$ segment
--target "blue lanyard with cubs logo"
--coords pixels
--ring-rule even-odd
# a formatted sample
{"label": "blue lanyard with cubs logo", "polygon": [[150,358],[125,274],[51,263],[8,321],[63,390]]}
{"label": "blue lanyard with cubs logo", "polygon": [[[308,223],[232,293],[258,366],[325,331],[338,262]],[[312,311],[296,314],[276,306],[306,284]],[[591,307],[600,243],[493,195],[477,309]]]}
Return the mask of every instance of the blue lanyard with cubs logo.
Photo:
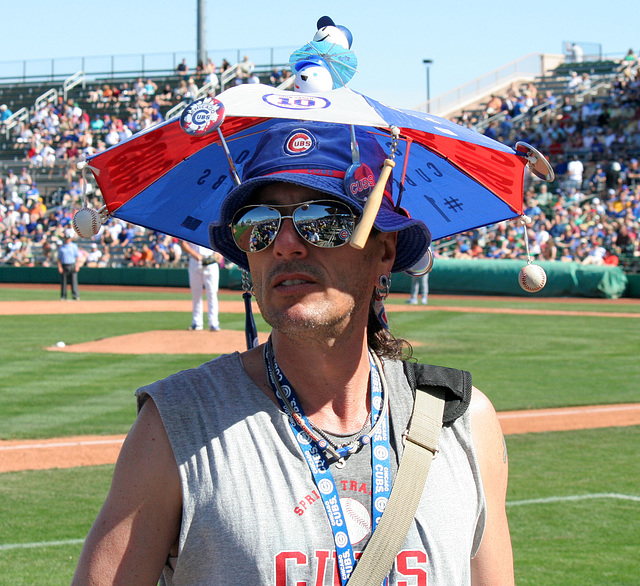
{"label": "blue lanyard with cubs logo", "polygon": [[[265,360],[269,382],[281,408],[288,416],[289,423],[306,461],[323,502],[333,535],[341,585],[345,586],[355,566],[356,560],[336,484],[327,461],[326,453],[340,462],[344,462],[344,458],[354,451],[350,446],[334,449],[329,444],[326,439],[319,437],[315,434],[289,381],[277,365],[270,340],[265,346]],[[370,353],[371,381],[371,431],[360,438],[362,444],[372,443],[372,533],[377,527],[391,492],[390,444],[388,418],[379,370]]]}

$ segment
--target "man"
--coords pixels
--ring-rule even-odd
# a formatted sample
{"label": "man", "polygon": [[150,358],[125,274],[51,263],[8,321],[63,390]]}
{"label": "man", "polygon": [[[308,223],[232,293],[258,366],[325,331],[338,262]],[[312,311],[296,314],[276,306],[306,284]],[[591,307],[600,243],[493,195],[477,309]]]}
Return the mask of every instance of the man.
{"label": "man", "polygon": [[[155,584],[162,572],[162,584],[334,584],[337,565],[342,569],[337,583],[345,584],[343,559],[364,549],[384,503],[385,479],[395,477],[414,396],[401,361],[403,343],[390,336],[377,316],[391,274],[414,266],[427,251],[431,236],[423,223],[396,212],[388,190],[384,197],[373,230],[361,251],[348,244],[364,207],[360,187],[344,186],[344,173],[352,163],[349,128],[334,124],[291,122],[277,124],[265,133],[243,171],[243,183],[225,196],[218,221],[210,226],[211,246],[251,273],[253,288],[263,319],[273,327],[269,344],[217,359],[139,390],[140,414],[123,446],[108,498],[87,539],[73,584]],[[513,585],[512,553],[505,510],[507,458],[496,414],[487,398],[474,388],[467,412],[444,427],[416,516],[389,575],[389,583]],[[371,135],[356,130],[361,159],[378,177],[385,154]],[[379,413],[388,399],[389,418]]]}
{"label": "man", "polygon": [[71,286],[72,296],[74,300],[79,300],[78,285],[78,273],[82,260],[78,246],[73,241],[74,231],[68,227],[65,232],[64,244],[58,248],[58,270],[61,276],[61,300],[67,300],[67,288],[69,282]]}
{"label": "man", "polygon": [[574,155],[572,160],[567,164],[568,179],[566,183],[566,189],[572,189],[579,190],[581,189],[584,170],[583,164],[580,160],[578,155]]}
{"label": "man", "polygon": [[245,55],[242,62],[238,63],[238,72],[241,78],[245,80],[249,79],[254,70],[255,66],[253,62],[250,60],[248,55]]}
{"label": "man", "polygon": [[189,264],[188,269],[190,290],[192,295],[192,322],[188,329],[194,331],[203,330],[203,288],[207,296],[208,324],[209,330],[215,332],[220,331],[218,304],[219,270],[224,257],[218,253],[201,246],[182,241],[181,248],[189,257]]}

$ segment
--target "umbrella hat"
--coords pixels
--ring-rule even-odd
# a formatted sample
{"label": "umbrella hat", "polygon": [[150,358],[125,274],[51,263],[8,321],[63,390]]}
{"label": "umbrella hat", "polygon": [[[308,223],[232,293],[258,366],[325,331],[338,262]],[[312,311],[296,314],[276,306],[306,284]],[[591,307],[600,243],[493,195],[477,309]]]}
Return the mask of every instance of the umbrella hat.
{"label": "umbrella hat", "polygon": [[220,134],[224,137],[232,160],[240,175],[255,153],[262,135],[273,126],[287,120],[317,121],[358,127],[358,132],[374,139],[385,153],[391,154],[391,126],[400,129],[393,178],[389,186],[395,208],[404,208],[410,217],[427,225],[434,240],[521,215],[523,210],[523,181],[526,155],[466,128],[432,115],[394,108],[346,88],[311,94],[299,94],[258,84],[246,84],[229,89],[217,96],[226,112],[219,134],[190,135],[183,131],[176,117],[138,134],[88,159],[111,216],[209,247],[208,225],[218,222],[222,204],[236,186]]}

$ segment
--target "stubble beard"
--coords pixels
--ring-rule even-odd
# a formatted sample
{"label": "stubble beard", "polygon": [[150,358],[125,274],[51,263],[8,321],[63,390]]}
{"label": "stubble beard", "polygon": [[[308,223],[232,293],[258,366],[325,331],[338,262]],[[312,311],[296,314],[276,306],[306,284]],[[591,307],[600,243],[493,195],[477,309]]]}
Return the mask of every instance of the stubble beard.
{"label": "stubble beard", "polygon": [[[260,282],[254,283],[254,294],[264,320],[275,330],[291,338],[310,338],[317,339],[320,335],[324,340],[343,336],[353,322],[352,318],[359,306],[358,298],[368,305],[370,294],[365,292],[361,282],[355,279],[357,289],[350,291],[339,291],[339,299],[332,299],[330,295],[322,298],[317,294],[313,294],[310,299],[294,301],[289,306],[282,308],[277,308],[265,301],[265,295]],[[318,282],[322,282],[320,272],[316,275],[313,267],[303,267],[309,276],[315,276]]]}

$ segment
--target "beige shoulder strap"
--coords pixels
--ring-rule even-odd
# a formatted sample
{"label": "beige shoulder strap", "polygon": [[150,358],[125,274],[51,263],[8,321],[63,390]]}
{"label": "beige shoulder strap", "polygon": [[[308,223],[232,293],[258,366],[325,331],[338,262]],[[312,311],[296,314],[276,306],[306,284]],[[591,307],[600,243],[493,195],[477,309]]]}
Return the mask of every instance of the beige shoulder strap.
{"label": "beige shoulder strap", "polygon": [[382,584],[403,544],[414,517],[423,492],[432,459],[436,452],[440,434],[445,403],[444,392],[426,392],[416,388],[416,394],[413,413],[406,437],[405,447],[396,478],[387,504],[381,519],[354,570],[348,582],[348,586],[377,586]]}

